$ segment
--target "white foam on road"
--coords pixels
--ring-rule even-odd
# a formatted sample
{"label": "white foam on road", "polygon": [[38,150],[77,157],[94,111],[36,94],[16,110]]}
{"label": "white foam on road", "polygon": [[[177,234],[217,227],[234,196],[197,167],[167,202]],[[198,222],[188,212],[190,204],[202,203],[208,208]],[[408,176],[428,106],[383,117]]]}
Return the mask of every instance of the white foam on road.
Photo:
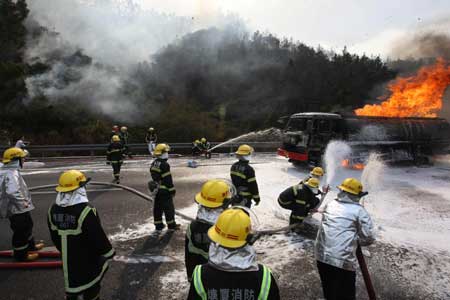
{"label": "white foam on road", "polygon": [[115,256],[112,261],[128,264],[143,264],[162,263],[171,263],[179,261],[178,259],[171,257],[167,256],[155,255],[132,255],[128,256]]}

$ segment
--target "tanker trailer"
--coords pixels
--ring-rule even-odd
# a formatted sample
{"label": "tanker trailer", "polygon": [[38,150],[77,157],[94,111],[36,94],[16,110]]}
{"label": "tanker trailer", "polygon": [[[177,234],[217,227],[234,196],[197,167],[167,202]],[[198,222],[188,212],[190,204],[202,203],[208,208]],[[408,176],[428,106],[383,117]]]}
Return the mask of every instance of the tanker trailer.
{"label": "tanker trailer", "polygon": [[401,118],[381,117],[345,116],[340,114],[322,113],[297,113],[290,117],[284,130],[282,145],[278,150],[278,154],[287,158],[294,163],[305,162],[312,164],[319,164],[321,160],[327,145],[331,140],[342,140],[347,142],[352,148],[351,164],[362,163],[369,153],[375,151],[381,155],[384,160],[389,161],[410,160],[420,163],[426,162],[431,155],[448,153],[450,145],[450,125],[445,119],[435,118]]}

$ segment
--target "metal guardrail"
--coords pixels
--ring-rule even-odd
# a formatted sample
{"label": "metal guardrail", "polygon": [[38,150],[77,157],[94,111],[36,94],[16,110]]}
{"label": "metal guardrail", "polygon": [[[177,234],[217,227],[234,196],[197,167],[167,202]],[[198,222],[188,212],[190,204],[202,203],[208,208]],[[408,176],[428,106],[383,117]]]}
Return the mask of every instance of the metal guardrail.
{"label": "metal guardrail", "polygon": [[[72,144],[68,145],[31,145],[26,148],[34,157],[39,156],[46,156],[63,155],[68,153],[82,155],[88,155],[105,154],[107,148],[109,144]],[[280,143],[278,142],[246,142],[256,149],[256,151],[269,151],[276,150]],[[192,147],[192,143],[169,143],[173,153],[189,153]],[[132,143],[127,145],[133,154],[148,153],[148,145],[144,143]],[[212,150],[216,153],[230,152],[237,148],[242,142],[240,143],[229,143]],[[10,146],[1,145],[0,149],[2,152]],[[221,142],[212,142],[211,147],[221,144]]]}

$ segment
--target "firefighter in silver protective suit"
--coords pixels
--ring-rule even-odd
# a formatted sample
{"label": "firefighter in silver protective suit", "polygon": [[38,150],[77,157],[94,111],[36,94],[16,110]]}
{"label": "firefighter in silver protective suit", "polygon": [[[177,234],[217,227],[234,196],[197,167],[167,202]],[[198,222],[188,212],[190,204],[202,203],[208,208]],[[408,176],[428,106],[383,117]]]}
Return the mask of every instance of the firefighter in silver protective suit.
{"label": "firefighter in silver protective suit", "polygon": [[325,206],[322,220],[315,243],[315,255],[320,276],[325,299],[330,300],[355,300],[355,284],[356,274],[355,269],[357,262],[355,253],[358,245],[365,246],[369,245],[374,242],[375,238],[373,224],[369,214],[359,202],[361,198],[368,193],[363,191],[363,187],[359,180],[352,178],[346,178],[339,187],[338,185],[339,192],[336,199],[330,202]]}
{"label": "firefighter in silver protective suit", "polygon": [[13,231],[12,242],[14,258],[19,261],[31,261],[38,258],[38,254],[28,252],[39,250],[45,246],[41,243],[35,243],[32,233],[33,227],[33,221],[30,213],[34,208],[29,191],[25,182],[21,175],[20,170],[23,166],[24,160],[26,153],[20,148],[13,147],[6,150],[3,154],[3,164],[0,168],[0,218],[9,218],[11,230]]}

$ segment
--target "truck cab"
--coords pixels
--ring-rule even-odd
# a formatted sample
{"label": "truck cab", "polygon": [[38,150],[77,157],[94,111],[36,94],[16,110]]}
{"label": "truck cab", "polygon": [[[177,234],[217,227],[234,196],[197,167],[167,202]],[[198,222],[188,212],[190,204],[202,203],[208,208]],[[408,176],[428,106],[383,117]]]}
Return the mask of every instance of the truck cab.
{"label": "truck cab", "polygon": [[342,132],[341,128],[342,118],[340,114],[324,113],[299,113],[291,115],[283,131],[284,135],[282,145],[278,150],[278,154],[288,158],[293,162],[304,162],[316,164],[320,163],[322,155],[329,141],[333,139],[338,139],[342,138]]}

